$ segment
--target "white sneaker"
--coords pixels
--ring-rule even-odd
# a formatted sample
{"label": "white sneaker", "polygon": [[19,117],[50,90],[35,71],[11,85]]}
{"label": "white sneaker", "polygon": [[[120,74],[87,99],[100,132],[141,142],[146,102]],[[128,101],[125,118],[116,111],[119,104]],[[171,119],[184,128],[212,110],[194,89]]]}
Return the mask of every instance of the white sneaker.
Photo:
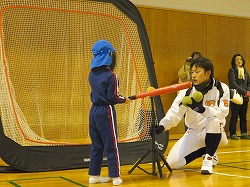
{"label": "white sneaker", "polygon": [[[213,167],[217,165],[219,160],[217,155],[216,152],[212,158],[212,163]],[[202,156],[204,160],[205,156],[205,155]]]}
{"label": "white sneaker", "polygon": [[212,158],[212,165],[215,166],[217,165],[219,160],[218,161],[218,157],[216,153],[215,153],[213,157]]}
{"label": "white sneaker", "polygon": [[206,154],[204,159],[203,162],[201,169],[201,174],[212,174],[213,172],[213,160],[211,156],[210,155]]}
{"label": "white sneaker", "polygon": [[95,176],[90,176],[89,180],[89,184],[104,183],[108,182],[110,179],[109,177]]}
{"label": "white sneaker", "polygon": [[116,186],[117,186],[123,183],[123,180],[119,177],[115,178],[113,178],[113,185]]}

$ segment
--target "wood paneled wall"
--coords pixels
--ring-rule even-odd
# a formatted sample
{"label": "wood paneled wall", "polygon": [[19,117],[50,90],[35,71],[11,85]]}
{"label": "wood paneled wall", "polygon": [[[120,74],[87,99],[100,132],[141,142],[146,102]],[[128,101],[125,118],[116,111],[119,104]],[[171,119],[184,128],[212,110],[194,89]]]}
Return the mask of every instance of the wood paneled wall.
{"label": "wood paneled wall", "polygon": [[[242,54],[246,61],[246,66],[250,74],[250,19],[236,17],[232,17],[220,15],[214,15],[180,11],[176,10],[149,8],[151,7],[138,7],[144,20],[148,33],[154,61],[157,77],[159,87],[161,87],[173,84],[178,83],[178,78],[177,73],[179,69],[183,64],[188,56],[190,56],[193,51],[198,51],[213,61],[215,69],[215,78],[228,84],[227,75],[228,71],[231,66],[231,62],[232,56],[236,53]],[[175,97],[176,93],[162,95],[161,97],[165,112],[170,108],[171,104]],[[185,131],[183,125],[179,125],[170,131],[170,133],[181,133]],[[228,131],[229,116],[228,116],[226,128],[226,131]],[[250,110],[246,118],[250,119]],[[250,125],[248,125],[248,129],[250,129]]]}

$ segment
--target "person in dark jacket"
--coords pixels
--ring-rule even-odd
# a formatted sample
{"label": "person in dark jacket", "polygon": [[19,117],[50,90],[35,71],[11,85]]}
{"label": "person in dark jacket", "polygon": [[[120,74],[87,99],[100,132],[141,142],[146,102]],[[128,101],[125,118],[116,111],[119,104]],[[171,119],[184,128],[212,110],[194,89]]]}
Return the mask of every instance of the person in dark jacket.
{"label": "person in dark jacket", "polygon": [[229,88],[232,89],[236,89],[239,94],[243,96],[243,104],[235,104],[234,102],[230,102],[231,115],[230,120],[229,126],[230,136],[232,140],[237,140],[240,138],[237,136],[236,129],[236,125],[239,117],[240,121],[240,125],[241,139],[250,139],[250,138],[247,134],[247,120],[246,116],[247,116],[248,105],[250,93],[250,81],[248,72],[246,68],[245,67],[245,60],[242,55],[238,54],[235,54],[232,58],[231,64],[231,68],[229,70],[228,74]]}
{"label": "person in dark jacket", "polygon": [[[113,185],[119,185],[123,182],[120,176],[120,163],[118,147],[117,142],[117,128],[116,113],[114,105],[120,103],[125,103],[127,99],[118,93],[118,87],[119,85],[117,75],[112,72],[114,68],[116,63],[116,54],[114,49],[110,42],[106,40],[99,40],[92,46],[92,52],[94,56],[92,60],[91,67],[91,71],[89,75],[89,83],[91,87],[91,96],[92,106],[90,110],[89,119],[89,129],[90,137],[92,142],[90,155],[89,174],[90,175],[89,182],[90,184],[107,182],[110,180],[110,176],[113,180]],[[102,164],[104,153],[106,153],[108,162],[109,177],[100,176]]]}

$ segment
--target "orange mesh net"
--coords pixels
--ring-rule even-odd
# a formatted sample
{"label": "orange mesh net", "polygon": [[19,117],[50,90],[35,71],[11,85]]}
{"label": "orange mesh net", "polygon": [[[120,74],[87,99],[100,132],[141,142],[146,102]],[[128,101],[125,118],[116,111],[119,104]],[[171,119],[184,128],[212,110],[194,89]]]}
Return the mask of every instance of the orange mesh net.
{"label": "orange mesh net", "polygon": [[[1,59],[0,70],[1,76],[0,81],[1,89],[0,96],[1,116],[5,135],[21,145],[25,146],[71,144],[90,144],[88,128],[88,116],[91,105],[90,96],[90,87],[88,83],[88,76],[92,57],[91,50],[93,44],[100,39],[109,40],[117,51],[117,64],[115,72],[118,76],[120,83],[119,91],[121,95],[128,96],[146,91],[149,84],[147,69],[142,50],[141,44],[137,30],[137,25],[112,4],[94,1],[46,0],[0,0],[0,41]],[[135,100],[126,105],[116,105],[119,142],[145,141],[150,139],[148,132],[148,122],[151,118],[149,112],[151,107],[149,98]]]}

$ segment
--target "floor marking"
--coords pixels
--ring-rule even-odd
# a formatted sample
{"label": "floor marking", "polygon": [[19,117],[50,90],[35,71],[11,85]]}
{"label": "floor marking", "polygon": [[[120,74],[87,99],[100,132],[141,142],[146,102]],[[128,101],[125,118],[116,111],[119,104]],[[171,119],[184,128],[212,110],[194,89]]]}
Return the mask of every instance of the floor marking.
{"label": "floor marking", "polygon": [[31,178],[25,178],[13,180],[6,180],[0,181],[0,183],[3,182],[7,182],[11,184],[16,187],[22,187],[15,182],[22,181],[30,181],[41,180],[50,179],[54,178],[63,180],[69,182],[78,186],[84,187],[88,187],[86,186],[85,185],[74,181],[69,179],[62,176],[58,176],[54,177],[47,177]]}
{"label": "floor marking", "polygon": [[[250,176],[247,176],[235,175],[223,173],[215,172],[213,174],[225,176],[232,177],[245,178],[250,179]],[[200,174],[200,171],[192,169],[182,169],[184,170],[196,172],[199,172]]]}
{"label": "floor marking", "polygon": [[233,151],[221,152],[215,153],[218,154],[226,154],[237,153],[241,153],[250,152],[250,150],[241,150],[237,151]]}
{"label": "floor marking", "polygon": [[60,178],[74,184],[82,187],[88,187],[84,185],[69,179],[61,176],[62,177],[58,177]]}

